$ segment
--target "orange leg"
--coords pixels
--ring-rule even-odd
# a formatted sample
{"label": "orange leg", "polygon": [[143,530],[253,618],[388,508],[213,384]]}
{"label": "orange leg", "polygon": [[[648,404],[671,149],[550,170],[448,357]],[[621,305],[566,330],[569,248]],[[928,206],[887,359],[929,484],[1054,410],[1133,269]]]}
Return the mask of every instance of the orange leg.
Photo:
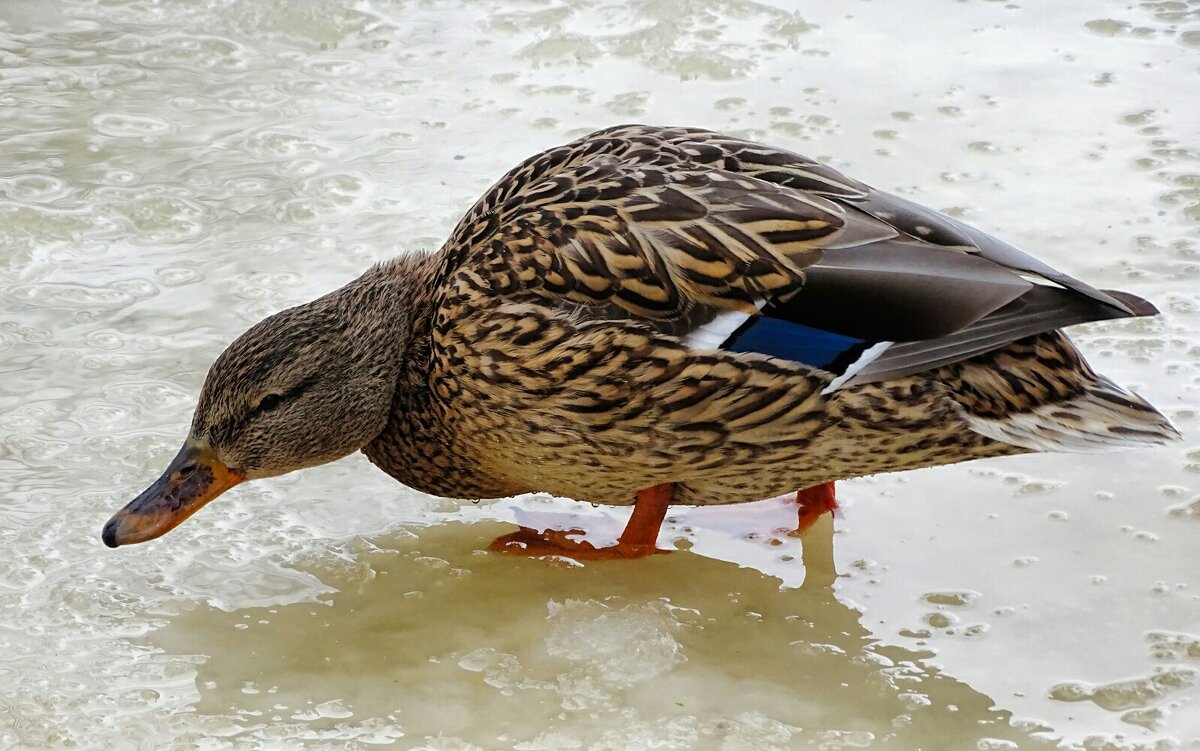
{"label": "orange leg", "polygon": [[833,514],[839,509],[835,496],[835,487],[833,481],[803,489],[797,492],[796,499],[798,506],[798,526],[795,534],[803,534],[826,512]]}
{"label": "orange leg", "polygon": [[548,530],[541,532],[525,527],[494,540],[488,548],[493,551],[518,554],[532,557],[545,556],[561,556],[579,560],[631,559],[668,551],[655,548],[658,533],[673,495],[673,484],[666,483],[637,492],[632,514],[616,545],[598,548],[583,540],[571,539],[568,535],[583,535],[583,530]]}

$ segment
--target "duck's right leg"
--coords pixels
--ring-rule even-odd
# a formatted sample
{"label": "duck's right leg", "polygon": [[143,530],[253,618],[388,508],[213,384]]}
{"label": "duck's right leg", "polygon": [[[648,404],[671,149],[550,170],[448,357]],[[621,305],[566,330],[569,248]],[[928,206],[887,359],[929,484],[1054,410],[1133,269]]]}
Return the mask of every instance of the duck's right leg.
{"label": "duck's right leg", "polygon": [[798,523],[795,535],[803,535],[826,511],[835,516],[839,507],[835,496],[835,485],[832,481],[797,491],[796,500],[798,507]]}
{"label": "duck's right leg", "polygon": [[656,542],[659,531],[674,493],[674,484],[666,483],[640,491],[636,495],[633,512],[616,545],[598,548],[585,540],[571,539],[583,534],[582,530],[546,530],[541,532],[524,526],[516,532],[501,536],[491,543],[489,550],[535,557],[542,556],[560,556],[581,560],[630,559],[669,551],[657,549]]}

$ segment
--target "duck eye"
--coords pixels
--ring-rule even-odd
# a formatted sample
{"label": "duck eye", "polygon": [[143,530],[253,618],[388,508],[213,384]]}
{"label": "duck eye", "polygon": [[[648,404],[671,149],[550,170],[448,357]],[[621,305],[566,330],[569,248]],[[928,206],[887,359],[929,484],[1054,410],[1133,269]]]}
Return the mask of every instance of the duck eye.
{"label": "duck eye", "polygon": [[276,394],[268,394],[261,399],[258,405],[257,409],[261,411],[269,411],[279,406],[283,399],[282,395]]}

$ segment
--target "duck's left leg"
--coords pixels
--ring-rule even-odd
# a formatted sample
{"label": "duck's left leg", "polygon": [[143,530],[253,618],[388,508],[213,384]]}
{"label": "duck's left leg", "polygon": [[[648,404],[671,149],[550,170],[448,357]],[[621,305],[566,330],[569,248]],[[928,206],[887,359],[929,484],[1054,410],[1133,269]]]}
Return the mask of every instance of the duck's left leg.
{"label": "duck's left leg", "polygon": [[633,512],[616,545],[599,548],[586,541],[568,537],[584,535],[583,529],[540,531],[524,527],[516,532],[499,537],[490,544],[489,550],[535,557],[552,555],[567,557],[578,560],[629,559],[668,551],[656,548],[657,536],[674,493],[674,484],[666,483],[640,491],[636,494]]}
{"label": "duck's left leg", "polygon": [[838,508],[835,495],[835,485],[832,481],[797,491],[796,500],[798,507],[798,524],[795,534],[800,535],[806,532],[824,513],[828,512],[832,515],[836,515]]}

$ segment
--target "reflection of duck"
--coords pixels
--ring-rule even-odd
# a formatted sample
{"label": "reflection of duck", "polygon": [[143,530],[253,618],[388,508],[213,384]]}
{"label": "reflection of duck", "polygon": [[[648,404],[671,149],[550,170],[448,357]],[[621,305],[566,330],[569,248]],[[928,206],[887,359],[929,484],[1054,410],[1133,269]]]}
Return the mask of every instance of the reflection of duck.
{"label": "reflection of duck", "polygon": [[338,291],[265,319],[231,344],[209,371],[186,444],[161,478],[108,523],[103,538],[111,546],[157,537],[234,483],[327,462],[360,449],[394,478],[428,493],[464,498],[499,497],[537,490],[599,503],[636,505],[621,545],[605,552],[555,536],[521,532],[497,542],[529,552],[567,552],[575,556],[650,553],[667,503],[729,503],[766,498],[799,487],[808,512],[832,505],[832,480],[1032,450],[1076,450],[1162,443],[1178,434],[1149,404],[1092,372],[1058,328],[1085,321],[1154,314],[1153,306],[1130,294],[1096,290],[971,227],[851,179],[798,155],[700,130],[626,126],[602,131],[532,157],[506,175],[469,211],[440,252],[382,263]]}
{"label": "reflection of duck", "polygon": [[[352,567],[335,554],[308,560],[323,583],[321,601],[228,610],[199,604],[144,638],[164,658],[192,654],[198,698],[192,712],[176,715],[188,730],[210,719],[242,729],[238,740],[289,737],[320,731],[382,735],[405,733],[396,746],[442,748],[811,748],[866,745],[905,749],[1012,747],[1053,750],[1058,746],[1013,725],[1003,697],[990,697],[928,661],[933,653],[877,623],[838,600],[833,584],[832,522],[827,515],[805,536],[803,552],[806,575],[802,588],[781,588],[770,565],[760,570],[688,553],[642,561],[636,577],[619,567],[531,565],[476,554],[500,525],[453,523],[421,530],[419,538],[383,536],[361,550]],[[326,702],[353,710],[353,718],[329,719],[312,710]],[[953,666],[970,674],[978,665],[959,661]],[[255,568],[265,574],[275,565],[260,559]],[[258,577],[245,584],[259,595]],[[425,746],[421,738],[445,738]]]}

